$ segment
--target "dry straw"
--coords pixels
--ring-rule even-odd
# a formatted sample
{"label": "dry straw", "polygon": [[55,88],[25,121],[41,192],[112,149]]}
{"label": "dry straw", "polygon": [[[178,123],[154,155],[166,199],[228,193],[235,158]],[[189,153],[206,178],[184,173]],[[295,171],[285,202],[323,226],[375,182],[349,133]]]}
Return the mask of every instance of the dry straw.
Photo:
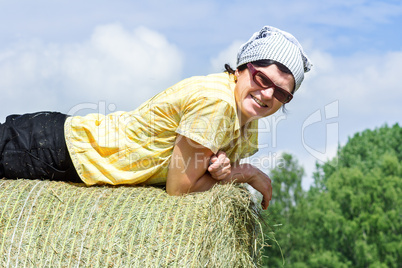
{"label": "dry straw", "polygon": [[257,211],[251,201],[249,192],[243,188],[233,185],[221,185],[207,192],[178,197],[168,196],[164,190],[151,187],[86,187],[70,183],[20,179],[22,180],[0,180],[0,267],[259,267],[263,239]]}

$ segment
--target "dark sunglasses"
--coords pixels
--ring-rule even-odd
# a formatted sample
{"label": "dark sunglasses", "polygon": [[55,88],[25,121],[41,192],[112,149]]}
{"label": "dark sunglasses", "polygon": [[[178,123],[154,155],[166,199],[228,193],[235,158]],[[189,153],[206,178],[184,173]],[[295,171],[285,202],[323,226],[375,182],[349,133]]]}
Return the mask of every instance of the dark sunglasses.
{"label": "dark sunglasses", "polygon": [[253,79],[254,82],[260,87],[265,89],[267,88],[274,87],[274,91],[273,96],[279,101],[284,104],[289,102],[292,100],[293,96],[291,93],[282,88],[275,85],[265,74],[260,71],[256,70],[252,64],[251,63],[247,63],[247,67],[251,72]]}

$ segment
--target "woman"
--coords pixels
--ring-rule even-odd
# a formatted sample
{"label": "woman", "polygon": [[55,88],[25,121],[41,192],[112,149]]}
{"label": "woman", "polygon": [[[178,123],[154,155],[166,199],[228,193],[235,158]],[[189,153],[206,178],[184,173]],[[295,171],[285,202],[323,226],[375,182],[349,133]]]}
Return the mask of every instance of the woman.
{"label": "woman", "polygon": [[240,160],[257,152],[257,139],[258,119],[274,114],[284,103],[289,102],[303,81],[304,73],[310,69],[310,64],[300,45],[293,36],[273,27],[266,26],[253,35],[251,39],[240,48],[237,59],[237,67],[235,71],[226,65],[226,72],[202,77],[193,77],[182,81],[157,95],[132,112],[117,112],[107,115],[92,114],[82,117],[46,112],[32,114],[8,116],[4,124],[0,125],[0,176],[10,178],[47,179],[83,182],[87,185],[104,184],[166,185],[166,192],[171,195],[180,195],[192,192],[206,191],[218,183],[248,183],[263,195],[262,207],[267,210],[272,194],[271,181],[268,176],[254,166],[247,164],[239,164]]}

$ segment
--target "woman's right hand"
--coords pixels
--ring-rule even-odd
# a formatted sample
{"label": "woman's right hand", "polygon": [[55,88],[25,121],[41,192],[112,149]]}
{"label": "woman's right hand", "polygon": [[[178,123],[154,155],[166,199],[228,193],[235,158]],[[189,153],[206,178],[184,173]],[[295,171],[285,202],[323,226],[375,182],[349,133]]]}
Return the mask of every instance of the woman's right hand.
{"label": "woman's right hand", "polygon": [[211,156],[210,160],[210,164],[208,168],[208,171],[210,174],[213,179],[220,181],[230,177],[231,173],[231,167],[230,160],[226,155],[226,153],[222,151],[218,151],[218,153]]}

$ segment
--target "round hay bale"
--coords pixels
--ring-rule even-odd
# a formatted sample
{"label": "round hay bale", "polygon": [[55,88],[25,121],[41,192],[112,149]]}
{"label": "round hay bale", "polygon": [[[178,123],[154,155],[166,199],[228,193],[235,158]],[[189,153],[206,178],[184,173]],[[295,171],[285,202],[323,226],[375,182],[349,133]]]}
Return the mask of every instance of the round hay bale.
{"label": "round hay bale", "polygon": [[32,180],[12,180],[0,179],[0,267],[144,267],[256,267],[260,265],[260,254],[263,243],[263,235],[258,213],[247,190],[235,185],[219,185],[207,192],[187,195],[180,197],[169,196],[163,189],[151,187],[132,187],[128,186],[116,187],[105,186],[89,187],[63,182]]}

